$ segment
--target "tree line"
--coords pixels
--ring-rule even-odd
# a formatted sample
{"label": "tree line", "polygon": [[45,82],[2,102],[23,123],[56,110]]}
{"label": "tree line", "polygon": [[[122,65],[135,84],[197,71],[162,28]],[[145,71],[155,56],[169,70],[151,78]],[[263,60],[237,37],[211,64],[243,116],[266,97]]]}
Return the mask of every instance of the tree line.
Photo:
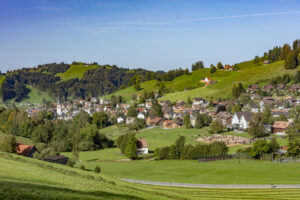
{"label": "tree line", "polygon": [[2,108],[0,112],[0,127],[2,131],[8,135],[15,136],[23,136],[32,139],[38,151],[35,155],[38,158],[43,158],[52,155],[54,155],[59,152],[68,152],[72,151],[77,156],[79,151],[95,150],[107,148],[114,146],[114,142],[106,137],[106,136],[98,130],[110,125],[110,120],[106,113],[101,112],[95,113],[91,116],[87,113],[83,111],[76,115],[73,120],[66,121],[62,120],[53,121],[53,115],[51,112],[41,111],[33,118],[29,118],[25,110],[16,108],[12,109],[6,109]]}

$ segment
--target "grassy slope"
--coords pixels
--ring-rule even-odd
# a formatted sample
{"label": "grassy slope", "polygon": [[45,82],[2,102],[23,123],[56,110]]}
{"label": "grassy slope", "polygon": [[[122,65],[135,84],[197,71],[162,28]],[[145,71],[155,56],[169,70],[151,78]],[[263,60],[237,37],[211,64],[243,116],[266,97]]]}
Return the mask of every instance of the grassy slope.
{"label": "grassy slope", "polygon": [[47,99],[45,100],[50,101],[52,102],[53,100],[51,98],[47,93],[38,91],[38,90],[28,85],[26,86],[31,90],[29,94],[28,93],[28,98],[22,100],[22,102],[25,102],[37,104],[43,104],[43,99]]}
{"label": "grassy slope", "polygon": [[[19,142],[26,145],[30,145],[33,144],[32,140],[31,139],[19,136],[16,136],[17,143],[18,142]],[[0,132],[0,144],[2,139],[5,135],[6,134],[1,131]]]}
{"label": "grassy slope", "polygon": [[70,79],[77,78],[81,79],[86,71],[90,69],[94,69],[100,66],[98,65],[94,65],[86,66],[83,64],[77,64],[75,65],[71,65],[71,66],[66,72],[62,73],[57,73],[59,74],[55,75],[60,77],[62,81],[66,81]]}
{"label": "grassy slope", "polygon": [[78,169],[74,169],[56,164],[49,163],[18,156],[0,153],[0,199],[81,199],[200,199],[253,199],[296,199],[300,197],[300,189],[217,189],[175,188],[134,184],[126,183],[104,175],[98,175],[92,172],[83,171]]}
{"label": "grassy slope", "polygon": [[[252,64],[252,61],[249,61],[238,64],[239,70],[232,72],[221,70],[217,70],[217,72],[213,74],[210,73],[210,69],[204,69],[193,72],[190,76],[185,75],[178,77],[172,81],[165,82],[166,86],[170,89],[171,93],[166,94],[161,100],[169,100],[173,101],[178,100],[186,100],[190,96],[191,98],[196,97],[226,97],[231,93],[232,85],[241,82],[246,87],[258,81],[274,77],[286,73],[293,74],[297,70],[288,70],[284,69],[284,62],[282,61],[270,64],[271,65],[264,65],[256,66]],[[113,94],[120,95],[124,96],[128,101],[133,93],[141,93],[144,91],[135,92],[133,87],[128,87]],[[211,86],[205,87],[199,87],[200,80],[207,76],[218,82],[217,84]],[[149,81],[141,84],[141,85],[144,90],[151,91],[156,89],[155,86],[156,81]],[[182,91],[189,87],[197,87],[197,88],[186,91]]]}

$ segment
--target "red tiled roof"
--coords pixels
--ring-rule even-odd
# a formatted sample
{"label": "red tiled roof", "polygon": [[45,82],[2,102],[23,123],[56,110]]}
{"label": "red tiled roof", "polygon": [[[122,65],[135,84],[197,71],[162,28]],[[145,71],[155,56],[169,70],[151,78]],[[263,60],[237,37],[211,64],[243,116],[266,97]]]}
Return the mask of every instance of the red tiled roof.
{"label": "red tiled roof", "polygon": [[291,123],[290,122],[282,121],[276,121],[273,126],[273,128],[275,128],[286,129]]}
{"label": "red tiled roof", "polygon": [[19,155],[28,156],[29,156],[30,152],[33,150],[34,146],[32,145],[24,145],[20,143],[18,144],[18,148],[17,152]]}

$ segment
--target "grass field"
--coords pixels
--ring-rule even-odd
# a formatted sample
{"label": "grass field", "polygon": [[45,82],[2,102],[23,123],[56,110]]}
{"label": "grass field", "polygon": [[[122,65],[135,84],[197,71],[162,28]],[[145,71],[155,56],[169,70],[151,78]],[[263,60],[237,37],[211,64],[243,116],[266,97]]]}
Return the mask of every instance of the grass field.
{"label": "grass field", "polygon": [[[165,82],[165,84],[171,92],[164,95],[160,100],[169,100],[173,101],[180,100],[186,100],[190,96],[191,98],[200,96],[205,98],[210,97],[216,98],[221,97],[226,97],[231,94],[231,90],[233,85],[239,83],[243,83],[244,87],[248,87],[249,85],[261,80],[272,78],[286,73],[290,74],[294,74],[297,69],[293,70],[288,70],[284,69],[284,62],[282,61],[266,65],[254,66],[251,61],[238,64],[239,70],[231,72],[222,70],[217,70],[217,72],[213,74],[210,73],[210,69],[204,69],[195,71],[189,76],[185,75],[178,77],[171,81]],[[133,94],[141,94],[144,90],[149,91],[157,90],[155,86],[156,82],[157,81],[148,81],[141,84],[143,90],[136,92],[133,87],[126,88],[117,92],[113,95],[120,95],[124,96],[128,101]],[[205,77],[209,77],[218,82],[213,85],[206,87],[199,87],[200,81]],[[194,89],[184,91],[184,89],[191,88],[196,88]]]}
{"label": "grass field", "polygon": [[[186,137],[186,144],[197,144],[196,138],[200,136],[206,135],[210,135],[209,132],[209,127],[205,127],[201,129],[187,129],[183,127],[182,128],[172,129],[165,129],[157,127],[158,128],[151,128],[143,129],[137,132],[136,133],[136,137],[139,138],[144,138],[147,140],[148,146],[150,150],[154,150],[159,147],[169,146],[173,144],[180,135],[182,135]],[[119,136],[130,132],[127,127],[109,126],[111,127],[104,128],[99,131],[105,134],[110,138],[114,140]],[[244,137],[250,138],[251,136],[247,133],[236,133],[232,131],[223,133],[224,134],[234,135]]]}
{"label": "grass field", "polygon": [[27,158],[4,153],[0,153],[0,199],[10,200],[29,199],[99,199],[139,199],[143,200],[150,199],[175,199],[179,200],[198,199],[285,199],[300,199],[300,189],[235,189],[177,188],[143,185],[126,183],[104,174],[98,175],[92,172],[80,170]]}
{"label": "grass field", "polygon": [[55,76],[59,76],[61,79],[61,81],[66,81],[70,79],[76,78],[81,79],[86,71],[90,69],[94,69],[101,66],[97,65],[92,65],[86,66],[83,64],[77,64],[75,65],[71,65],[69,69],[65,72],[63,73],[59,73]]}
{"label": "grass field", "polygon": [[146,180],[168,182],[191,183],[216,184],[268,184],[272,183],[277,184],[296,184],[300,183],[300,163],[290,163],[280,164],[267,161],[241,160],[239,165],[239,160],[228,160],[203,163],[199,163],[195,160],[164,160],[160,161],[138,160],[140,161],[120,162],[104,162],[100,163],[92,162],[84,162],[84,165],[88,168],[93,169],[98,163],[101,167],[103,174],[119,178],[126,178],[142,180]]}
{"label": "grass field", "polygon": [[[125,159],[127,158],[125,155],[121,154],[119,149],[115,148],[110,148],[108,149],[101,150],[95,151],[90,151],[80,152],[79,156],[79,160],[82,162],[96,162],[94,163],[109,161],[115,161],[121,159]],[[62,154],[68,157],[72,157],[72,152],[64,152]]]}

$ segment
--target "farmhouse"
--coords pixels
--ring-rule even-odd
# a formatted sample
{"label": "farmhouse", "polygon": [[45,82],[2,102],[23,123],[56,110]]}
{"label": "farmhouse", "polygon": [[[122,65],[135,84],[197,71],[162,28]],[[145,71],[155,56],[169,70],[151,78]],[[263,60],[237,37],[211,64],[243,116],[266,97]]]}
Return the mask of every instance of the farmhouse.
{"label": "farmhouse", "polygon": [[165,120],[163,123],[163,128],[165,129],[169,129],[178,128],[182,127],[182,125],[178,123],[174,122],[176,121],[170,120]]}
{"label": "farmhouse", "polygon": [[158,117],[152,117],[154,118],[148,117],[146,121],[146,123],[149,127],[153,127],[162,125],[162,118]]}
{"label": "farmhouse", "polygon": [[36,152],[36,148],[32,145],[24,145],[20,143],[18,143],[18,147],[17,152],[18,154],[23,156],[30,157],[32,158],[34,153]]}
{"label": "farmhouse", "polygon": [[137,140],[137,144],[136,142],[137,146],[137,154],[140,155],[145,155],[149,153],[148,151],[148,147],[146,139],[140,138],[138,139]]}
{"label": "farmhouse", "polygon": [[233,71],[234,70],[234,66],[232,66],[228,64],[227,63],[224,67],[225,70],[229,71]]}
{"label": "farmhouse", "polygon": [[235,129],[245,130],[247,129],[251,118],[253,114],[249,112],[237,112],[233,115],[232,120],[232,127]]}
{"label": "farmhouse", "polygon": [[286,130],[291,124],[291,122],[281,121],[276,121],[272,127],[272,133],[273,133],[277,135],[286,135],[285,130],[286,132]]}

